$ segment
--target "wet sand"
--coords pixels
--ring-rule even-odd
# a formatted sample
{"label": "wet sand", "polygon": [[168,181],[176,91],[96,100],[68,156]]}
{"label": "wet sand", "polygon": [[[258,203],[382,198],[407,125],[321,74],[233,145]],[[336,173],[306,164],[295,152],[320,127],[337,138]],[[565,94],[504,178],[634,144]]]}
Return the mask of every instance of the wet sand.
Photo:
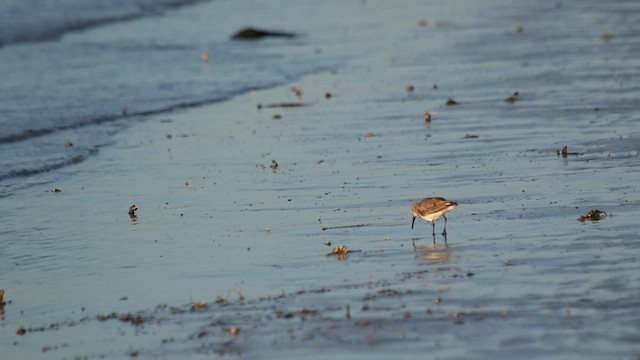
{"label": "wet sand", "polygon": [[[144,119],[116,136],[115,145],[102,149],[96,159],[67,169],[3,203],[3,263],[4,313],[0,327],[3,351],[16,358],[156,358],[235,356],[246,358],[420,358],[427,354],[435,358],[634,358],[640,354],[638,237],[640,141],[638,98],[638,29],[631,13],[638,8],[632,1],[606,5],[535,6],[522,4],[505,10],[497,3],[474,9],[474,16],[455,6],[439,6],[440,16],[405,14],[405,26],[388,26],[383,47],[342,67],[302,78],[284,86],[240,95],[229,101]],[[431,236],[431,224],[418,219],[412,231],[410,204],[430,195],[458,201],[458,207],[448,214],[447,239]],[[599,222],[576,220],[593,208],[609,214]],[[357,252],[335,256],[325,255],[338,244]],[[271,108],[266,105],[300,101],[308,106]],[[384,24],[371,21],[371,42]],[[382,11],[380,5],[364,4],[363,11]],[[133,203],[139,207],[133,220],[126,212]],[[556,154],[566,143],[570,156]],[[442,232],[442,220],[436,223],[436,233]],[[302,88],[301,99],[291,88]]]}

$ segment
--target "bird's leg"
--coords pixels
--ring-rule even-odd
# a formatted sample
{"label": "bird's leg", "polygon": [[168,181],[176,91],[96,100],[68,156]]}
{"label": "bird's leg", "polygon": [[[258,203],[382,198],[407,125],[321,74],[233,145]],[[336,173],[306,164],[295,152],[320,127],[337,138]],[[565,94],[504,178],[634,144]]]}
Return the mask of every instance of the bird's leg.
{"label": "bird's leg", "polygon": [[432,221],[432,235],[435,236],[435,221]]}
{"label": "bird's leg", "polygon": [[444,229],[442,233],[442,235],[446,238],[447,233],[446,228],[447,220],[446,216],[443,215],[444,221],[445,219],[444,225]]}

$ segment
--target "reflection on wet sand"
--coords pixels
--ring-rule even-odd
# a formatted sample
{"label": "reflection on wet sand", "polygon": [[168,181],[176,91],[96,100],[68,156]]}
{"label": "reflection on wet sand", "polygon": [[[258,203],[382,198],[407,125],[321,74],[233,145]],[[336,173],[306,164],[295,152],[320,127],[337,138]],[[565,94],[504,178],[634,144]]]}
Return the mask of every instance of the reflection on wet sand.
{"label": "reflection on wet sand", "polygon": [[453,252],[446,242],[443,244],[439,244],[435,243],[427,245],[416,245],[416,238],[413,238],[413,245],[415,253],[415,259],[419,265],[437,265],[450,264],[453,258]]}

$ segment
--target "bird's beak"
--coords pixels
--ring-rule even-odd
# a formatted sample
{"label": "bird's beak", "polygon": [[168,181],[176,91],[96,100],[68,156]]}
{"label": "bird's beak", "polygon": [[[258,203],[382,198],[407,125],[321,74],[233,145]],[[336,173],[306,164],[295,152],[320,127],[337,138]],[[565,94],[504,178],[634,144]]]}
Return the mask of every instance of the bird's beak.
{"label": "bird's beak", "polygon": [[414,228],[414,224],[415,222],[416,216],[413,216],[411,227],[413,229]]}

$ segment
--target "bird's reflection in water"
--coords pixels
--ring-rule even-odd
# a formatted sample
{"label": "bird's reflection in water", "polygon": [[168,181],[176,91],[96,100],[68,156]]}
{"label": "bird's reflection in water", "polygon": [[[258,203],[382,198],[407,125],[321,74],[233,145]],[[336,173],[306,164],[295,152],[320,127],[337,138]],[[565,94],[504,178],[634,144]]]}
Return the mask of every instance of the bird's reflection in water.
{"label": "bird's reflection in water", "polygon": [[413,238],[412,240],[416,261],[425,265],[437,265],[450,264],[453,259],[453,252],[446,242],[443,244],[436,243],[424,245],[420,245],[415,242],[420,238]]}

